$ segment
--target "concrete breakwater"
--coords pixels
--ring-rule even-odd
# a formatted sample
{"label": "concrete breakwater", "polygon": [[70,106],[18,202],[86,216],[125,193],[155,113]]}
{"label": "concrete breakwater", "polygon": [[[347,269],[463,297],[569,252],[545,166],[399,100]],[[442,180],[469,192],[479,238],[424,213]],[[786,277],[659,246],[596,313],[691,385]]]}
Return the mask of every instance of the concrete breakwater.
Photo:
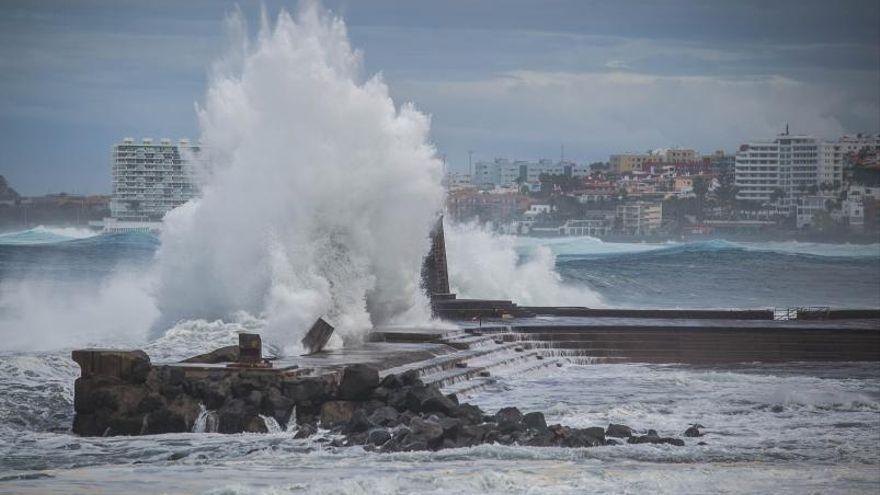
{"label": "concrete breakwater", "polygon": [[[76,383],[74,432],[83,435],[132,435],[191,431],[200,419],[219,433],[265,432],[278,425],[297,425],[304,433],[319,427],[336,427],[348,433],[363,433],[364,420],[354,431],[345,426],[359,409],[371,415],[380,407],[393,407],[399,415],[409,413],[392,427],[408,426],[414,416],[422,419],[440,414],[459,419],[447,401],[456,402],[455,396],[494,382],[498,376],[510,376],[548,366],[628,361],[639,362],[709,364],[742,362],[821,361],[880,361],[880,327],[875,319],[783,321],[661,318],[555,317],[500,319],[494,321],[460,322],[460,329],[390,328],[374,330],[369,341],[361,346],[265,362],[252,347],[243,352],[234,345],[178,363],[154,364],[142,351],[74,350],[73,357],[83,371]],[[422,396],[406,399],[387,391],[374,394],[378,381],[406,375]],[[346,377],[358,366],[370,366],[378,378],[351,382],[357,374]],[[428,399],[444,403],[440,409],[421,404]],[[529,441],[526,437],[512,437],[514,442]],[[241,362],[249,352],[248,362]]]}
{"label": "concrete breakwater", "polygon": [[[490,416],[476,406],[459,402],[456,394],[444,394],[436,383],[424,383],[417,368],[399,374],[388,372],[381,379],[379,369],[369,364],[350,364],[335,371],[305,377],[295,368],[247,368],[243,361],[202,374],[187,373],[186,366],[154,366],[142,351],[80,350],[72,355],[82,368],[83,376],[76,381],[74,432],[83,435],[139,435],[190,431],[235,433],[244,432],[267,432],[280,429],[282,424],[296,437],[312,436],[321,428],[330,431],[333,446],[362,446],[384,452],[444,449],[488,443],[567,447],[596,447],[621,442],[685,445],[684,437],[703,436],[698,425],[683,427],[679,435],[662,437],[654,429],[640,432],[628,426],[611,424],[607,427],[573,428],[557,424],[548,426],[541,412],[522,413],[515,407],[505,407]],[[200,357],[208,361],[228,354],[228,348]]]}

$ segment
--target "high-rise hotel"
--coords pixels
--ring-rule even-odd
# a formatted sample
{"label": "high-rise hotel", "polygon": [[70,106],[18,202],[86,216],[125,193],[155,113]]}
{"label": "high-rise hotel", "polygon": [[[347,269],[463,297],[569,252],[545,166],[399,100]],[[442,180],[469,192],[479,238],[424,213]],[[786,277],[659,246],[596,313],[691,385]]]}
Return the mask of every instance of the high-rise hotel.
{"label": "high-rise hotel", "polygon": [[157,142],[148,137],[137,143],[133,138],[127,138],[112,147],[112,161],[113,193],[111,203],[111,218],[105,221],[105,231],[156,230],[164,215],[169,211],[185,203],[198,194],[191,162],[200,150],[198,146],[192,146],[186,138],[174,143],[169,139],[162,139]]}
{"label": "high-rise hotel", "polygon": [[739,189],[737,199],[768,202],[775,191],[779,191],[783,205],[791,206],[795,197],[804,194],[806,188],[817,184],[819,163],[819,144],[815,138],[809,136],[791,135],[787,133],[781,134],[771,141],[759,141],[743,144],[735,156],[735,184]]}

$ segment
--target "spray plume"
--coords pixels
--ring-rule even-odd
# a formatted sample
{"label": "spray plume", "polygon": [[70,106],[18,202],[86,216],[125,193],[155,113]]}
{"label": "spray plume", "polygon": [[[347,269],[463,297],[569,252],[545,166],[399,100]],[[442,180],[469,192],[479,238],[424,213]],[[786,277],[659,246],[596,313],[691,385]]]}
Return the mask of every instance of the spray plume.
{"label": "spray plume", "polygon": [[[158,257],[159,282],[157,300],[164,324],[184,318],[221,318],[238,309],[265,316],[267,337],[291,343],[319,316],[328,316],[345,337],[356,337],[361,330],[403,314],[427,316],[427,304],[419,288],[419,266],[427,247],[431,221],[442,206],[441,163],[428,139],[429,119],[409,104],[396,108],[380,75],[362,81],[361,55],[350,46],[344,23],[309,2],[294,17],[282,10],[273,28],[264,20],[257,38],[249,41],[246,35],[213,76],[203,107],[197,108],[206,160],[202,198],[167,214]],[[246,32],[240,13],[233,16],[230,24],[240,33]]]}

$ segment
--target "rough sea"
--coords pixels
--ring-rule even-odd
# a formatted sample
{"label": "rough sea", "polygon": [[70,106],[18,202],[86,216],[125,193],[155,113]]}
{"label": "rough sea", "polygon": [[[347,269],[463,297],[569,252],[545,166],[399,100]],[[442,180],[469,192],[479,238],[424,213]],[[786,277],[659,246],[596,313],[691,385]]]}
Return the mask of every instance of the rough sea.
{"label": "rough sea", "polygon": [[[0,235],[0,494],[103,493],[402,493],[794,493],[878,493],[880,487],[880,367],[875,363],[795,363],[779,365],[752,363],[721,367],[629,364],[566,365],[500,381],[465,398],[490,411],[514,404],[524,411],[544,411],[549,421],[576,426],[604,426],[611,422],[678,436],[693,422],[705,425],[705,446],[623,445],[587,449],[528,448],[489,445],[436,452],[377,454],[354,448],[328,448],[319,436],[297,441],[288,433],[225,435],[201,433],[138,437],[82,438],[71,435],[73,382],[80,370],[69,358],[70,348],[89,345],[144,348],[155,361],[177,359],[233,342],[236,330],[261,328],[261,318],[241,313],[223,321],[188,320],[160,330],[158,339],[134,330],[157,318],[147,300],[151,289],[149,270],[159,245],[158,239],[145,234],[93,235],[82,230],[42,228]],[[561,288],[578,290],[607,306],[704,308],[709,307],[767,308],[814,305],[844,307],[880,307],[880,245],[835,245],[788,242],[737,243],[718,240],[667,244],[613,244],[587,238],[549,239],[509,239],[521,264],[540,251],[549,249]]]}

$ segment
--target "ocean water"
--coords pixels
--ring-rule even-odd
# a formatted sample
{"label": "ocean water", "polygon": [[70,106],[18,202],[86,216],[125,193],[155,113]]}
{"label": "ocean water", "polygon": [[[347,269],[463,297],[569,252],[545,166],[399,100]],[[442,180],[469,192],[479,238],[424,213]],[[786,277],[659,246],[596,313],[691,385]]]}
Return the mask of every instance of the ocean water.
{"label": "ocean water", "polygon": [[587,449],[536,448],[491,445],[434,452],[376,454],[357,448],[329,448],[321,435],[296,441],[289,433],[228,435],[197,433],[137,437],[79,438],[66,432],[72,418],[71,387],[77,368],[60,353],[0,355],[0,493],[200,493],[217,494],[262,493],[404,494],[521,493],[876,493],[880,486],[880,451],[876,448],[880,421],[880,372],[873,363],[765,366],[755,364],[725,368],[623,364],[557,367],[499,383],[467,399],[490,411],[513,404],[525,411],[543,410],[549,421],[578,426],[605,425],[611,421],[679,436],[691,422],[705,425],[704,446],[689,438],[686,446],[622,445]]}
{"label": "ocean water", "polygon": [[[623,423],[639,429],[653,428],[666,435],[680,435],[692,422],[706,426],[705,447],[688,438],[686,447],[627,445],[588,449],[529,448],[491,445],[437,452],[374,454],[358,448],[330,449],[321,436],[296,441],[287,433],[260,435],[179,434],[144,437],[82,438],[71,435],[73,382],[80,370],[69,358],[70,348],[89,344],[145,348],[155,361],[173,360],[234,342],[237,330],[262,330],[264,319],[241,312],[223,320],[185,320],[163,329],[157,339],[144,332],[115,331],[151,316],[148,303],[128,300],[150,297],[150,273],[159,240],[143,233],[108,236],[48,228],[0,235],[0,477],[0,494],[11,493],[422,493],[878,493],[880,481],[880,367],[874,363],[796,363],[774,366],[751,363],[725,367],[625,364],[568,365],[504,380],[467,398],[490,412],[509,405],[545,412],[549,421],[580,427]],[[560,284],[623,306],[744,307],[784,306],[792,303],[878,307],[878,246],[840,246],[794,243],[728,243],[720,241],[657,245],[604,243],[591,239],[540,240],[508,239],[521,264],[540,251],[550,251]],[[766,287],[778,287],[751,302],[742,291],[764,291]],[[25,287],[31,307],[20,308]],[[99,329],[85,330],[94,319]],[[700,298],[686,297],[697,290]]]}

